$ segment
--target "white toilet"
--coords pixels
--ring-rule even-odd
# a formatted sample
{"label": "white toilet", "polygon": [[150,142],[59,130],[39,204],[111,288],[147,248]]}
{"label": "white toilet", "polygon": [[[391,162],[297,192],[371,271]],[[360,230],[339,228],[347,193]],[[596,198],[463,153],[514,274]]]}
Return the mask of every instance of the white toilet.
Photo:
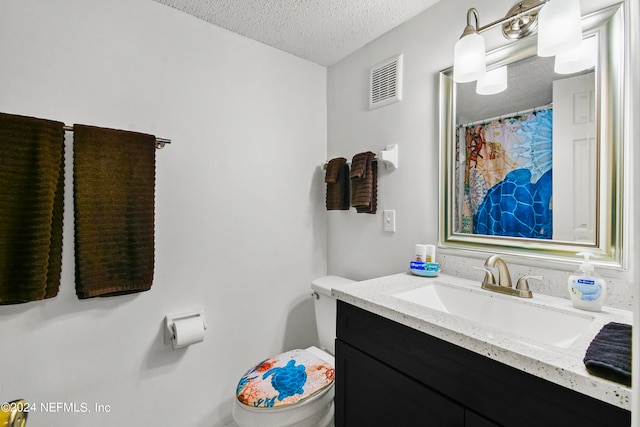
{"label": "white toilet", "polygon": [[[294,350],[280,354],[261,362],[243,376],[239,382],[237,399],[234,399],[233,418],[238,427],[334,427],[334,387],[333,376],[336,322],[336,300],[331,297],[331,289],[337,285],[353,282],[351,280],[335,276],[326,276],[313,280],[311,286],[313,290],[315,312],[320,345],[322,349],[313,346],[303,350]],[[296,391],[285,393],[281,392],[278,398],[274,397],[264,399],[256,395],[255,389],[246,386],[247,378],[265,383],[269,381],[276,381],[272,372],[282,372],[285,368],[271,368],[273,361],[283,359],[290,362],[285,366],[305,370],[303,365],[294,366],[298,361],[286,359],[290,357],[300,357],[319,361],[318,365],[322,365],[322,369],[307,369],[307,374],[302,374],[306,383]],[[313,390],[311,375],[317,371],[324,373],[324,382]],[[303,389],[312,395],[301,398]]]}

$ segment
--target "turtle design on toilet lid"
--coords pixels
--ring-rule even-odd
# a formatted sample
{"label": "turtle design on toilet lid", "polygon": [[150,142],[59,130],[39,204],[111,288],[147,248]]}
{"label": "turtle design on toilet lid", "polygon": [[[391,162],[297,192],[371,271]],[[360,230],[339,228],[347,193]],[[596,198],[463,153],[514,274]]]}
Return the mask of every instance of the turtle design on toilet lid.
{"label": "turtle design on toilet lid", "polygon": [[238,382],[236,394],[237,399],[243,404],[258,408],[282,407],[292,405],[317,393],[322,390],[333,382],[335,374],[334,366],[312,353],[305,350],[295,349],[274,356],[261,362],[247,372]]}

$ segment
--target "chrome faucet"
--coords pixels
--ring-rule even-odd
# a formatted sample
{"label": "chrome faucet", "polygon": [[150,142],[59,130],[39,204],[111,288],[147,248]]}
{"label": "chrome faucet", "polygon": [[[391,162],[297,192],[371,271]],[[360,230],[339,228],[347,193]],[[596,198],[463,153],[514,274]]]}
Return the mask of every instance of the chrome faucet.
{"label": "chrome faucet", "polygon": [[[485,277],[481,286],[484,289],[505,294],[526,298],[531,298],[532,294],[528,284],[528,279],[542,280],[542,276],[524,276],[519,279],[514,289],[512,286],[511,277],[506,263],[503,258],[497,255],[491,255],[485,262],[484,267],[473,267],[485,271]],[[493,268],[497,268],[498,276],[497,281],[494,273]]]}

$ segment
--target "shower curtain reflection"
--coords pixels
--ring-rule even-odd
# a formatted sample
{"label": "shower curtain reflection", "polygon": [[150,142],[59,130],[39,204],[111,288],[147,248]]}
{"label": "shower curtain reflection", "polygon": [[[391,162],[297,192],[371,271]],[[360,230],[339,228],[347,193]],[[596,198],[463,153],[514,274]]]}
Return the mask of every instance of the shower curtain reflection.
{"label": "shower curtain reflection", "polygon": [[532,111],[460,126],[457,130],[456,138],[458,161],[456,175],[457,232],[478,234],[547,239],[552,239],[552,217],[551,213],[552,185],[552,107],[543,107]]}

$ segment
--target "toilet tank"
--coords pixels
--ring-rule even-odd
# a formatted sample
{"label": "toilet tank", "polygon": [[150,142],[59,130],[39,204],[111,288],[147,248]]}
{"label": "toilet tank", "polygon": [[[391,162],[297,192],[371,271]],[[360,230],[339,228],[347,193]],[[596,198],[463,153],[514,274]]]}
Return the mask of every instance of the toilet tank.
{"label": "toilet tank", "polygon": [[312,281],[311,287],[314,292],[314,304],[318,334],[321,348],[333,355],[335,354],[336,320],[336,300],[331,295],[332,288],[338,285],[355,282],[352,280],[336,276],[324,276]]}

